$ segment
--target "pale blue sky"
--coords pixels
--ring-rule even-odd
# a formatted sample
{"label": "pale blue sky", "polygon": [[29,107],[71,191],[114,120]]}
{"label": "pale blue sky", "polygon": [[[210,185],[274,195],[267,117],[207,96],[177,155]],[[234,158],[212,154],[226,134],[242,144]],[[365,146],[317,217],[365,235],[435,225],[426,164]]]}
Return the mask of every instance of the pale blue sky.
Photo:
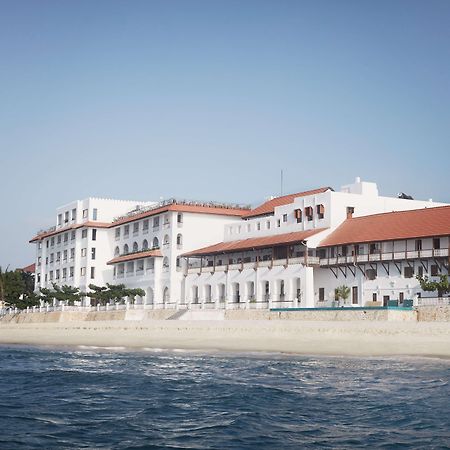
{"label": "pale blue sky", "polygon": [[337,189],[358,175],[369,181],[377,181],[382,194],[393,195],[402,190],[416,197],[450,202],[450,1],[282,1],[184,1],[66,1],[0,0],[0,126],[1,178],[0,265],[23,266],[33,261],[34,247],[27,243],[38,228],[52,225],[56,206],[88,196],[141,199],[177,196],[196,199],[244,202],[256,202],[279,191],[279,170],[285,168],[285,193],[329,185]]}

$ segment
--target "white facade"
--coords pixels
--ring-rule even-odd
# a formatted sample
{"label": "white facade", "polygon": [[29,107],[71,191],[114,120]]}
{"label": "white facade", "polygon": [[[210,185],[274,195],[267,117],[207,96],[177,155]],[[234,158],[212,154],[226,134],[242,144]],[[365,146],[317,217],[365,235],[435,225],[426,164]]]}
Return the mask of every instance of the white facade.
{"label": "white facade", "polygon": [[147,206],[150,202],[140,202],[93,198],[75,201],[61,207],[57,208],[55,225],[48,230],[40,232],[33,240],[36,244],[36,267],[35,286],[36,290],[43,288],[51,288],[53,283],[60,285],[66,284],[78,287],[85,293],[89,284],[103,285],[112,281],[112,271],[106,264],[112,253],[112,241],[109,230],[105,227],[117,216],[124,214],[138,205]]}
{"label": "white facade", "polygon": [[[36,289],[51,287],[51,283],[74,285],[85,293],[90,283],[102,286],[108,282],[143,289],[147,295],[136,300],[150,307],[235,308],[307,307],[326,307],[335,305],[335,288],[346,284],[351,290],[348,306],[385,305],[388,300],[412,298],[421,293],[416,274],[434,276],[438,273],[448,273],[449,234],[426,239],[378,243],[375,249],[366,244],[349,253],[340,246],[320,248],[320,243],[350,216],[355,218],[380,213],[439,207],[441,203],[379,196],[376,184],[358,180],[344,187],[338,192],[326,188],[312,194],[294,196],[257,216],[242,208],[210,204],[203,205],[176,201],[161,203],[109,200],[92,198],[74,202],[57,209],[56,227],[31,240],[36,243]],[[278,237],[277,245],[260,245],[242,250],[201,253],[201,257],[195,257],[197,250],[219,243],[229,244],[249,239],[257,243],[259,238]],[[289,242],[281,241],[289,233],[308,233],[307,238]],[[195,256],[182,257],[189,252]]]}
{"label": "white facade", "polygon": [[[315,307],[327,307],[335,304],[334,291],[339,286],[345,285],[352,289],[347,304],[354,306],[365,306],[368,302],[386,304],[388,299],[411,298],[421,292],[416,276],[419,272],[417,255],[410,255],[411,259],[406,259],[406,253],[400,253],[404,261],[395,260],[376,268],[376,261],[370,261],[377,273],[376,280],[371,280],[355,266],[344,270],[347,260],[330,268],[329,259],[319,257],[317,248],[322,240],[336,229],[348,216],[361,217],[372,214],[437,207],[445,204],[379,196],[376,184],[363,182],[356,178],[355,183],[343,187],[340,193],[330,189],[318,194],[297,197],[291,203],[273,208],[273,213],[264,216],[254,217],[226,227],[224,242],[264,237],[309,230],[323,230],[307,239],[307,243],[293,245],[291,256],[272,254],[272,249],[238,251],[221,255],[206,255],[199,259],[189,258],[189,268],[185,283],[185,303],[202,307],[213,307],[210,303],[228,308]],[[448,237],[441,237],[441,248],[438,252],[440,257],[448,257]],[[303,214],[301,221],[297,221],[295,211],[299,210],[303,212],[309,207],[313,209],[311,221]],[[431,275],[434,255],[431,251],[429,264],[419,270],[421,274]],[[404,268],[415,264],[417,269],[405,277]],[[404,243],[398,241],[394,252],[404,252]],[[392,249],[386,250],[393,243],[382,243],[386,251],[392,253]],[[427,249],[433,250],[429,240],[424,240],[422,245],[428,245]]]}

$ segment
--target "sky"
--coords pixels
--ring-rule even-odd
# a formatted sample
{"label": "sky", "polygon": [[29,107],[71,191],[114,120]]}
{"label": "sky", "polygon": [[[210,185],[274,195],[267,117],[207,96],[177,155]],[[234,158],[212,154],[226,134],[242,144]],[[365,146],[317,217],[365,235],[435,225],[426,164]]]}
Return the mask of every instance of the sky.
{"label": "sky", "polygon": [[93,0],[0,0],[0,266],[22,267],[34,261],[34,245],[27,243],[37,230],[54,224],[56,206],[91,196],[149,201],[172,197],[258,204],[268,196],[280,194],[280,171],[284,170],[284,194],[330,185],[336,190],[360,176],[365,181],[376,181],[382,196],[406,192],[416,198],[450,202],[450,2],[446,0],[333,1],[241,0],[145,0],[109,1]]}

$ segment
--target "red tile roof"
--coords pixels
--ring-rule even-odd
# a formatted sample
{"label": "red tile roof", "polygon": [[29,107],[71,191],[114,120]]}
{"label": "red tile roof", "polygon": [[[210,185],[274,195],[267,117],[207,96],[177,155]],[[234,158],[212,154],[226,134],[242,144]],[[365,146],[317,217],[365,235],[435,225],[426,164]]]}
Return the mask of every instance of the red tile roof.
{"label": "red tile roof", "polygon": [[31,274],[35,273],[35,263],[34,263],[20,269],[17,270],[19,270],[26,273],[31,273]]}
{"label": "red tile roof", "polygon": [[161,251],[159,250],[149,250],[147,251],[143,251],[129,254],[116,257],[111,260],[107,262],[108,265],[140,259],[150,257],[162,257]]}
{"label": "red tile roof", "polygon": [[193,213],[198,213],[231,216],[242,216],[249,211],[248,209],[219,207],[215,206],[201,206],[173,203],[175,204],[165,205],[158,208],[147,211],[122,218],[112,223],[111,227],[117,226],[159,214],[170,211]]}
{"label": "red tile roof", "polygon": [[275,207],[286,205],[294,202],[295,198],[318,194],[325,192],[333,189],[330,187],[323,187],[316,189],[302,192],[283,196],[274,198],[274,199],[267,201],[261,205],[243,215],[243,218],[250,218],[259,216],[263,216],[273,214]]}
{"label": "red tile roof", "polygon": [[445,206],[441,207],[436,207],[405,211],[384,213],[348,219],[341,224],[336,230],[325,238],[318,246],[321,247],[355,243],[362,243],[382,241],[429,237],[450,235],[450,206]]}
{"label": "red tile roof", "polygon": [[235,241],[223,242],[186,253],[181,256],[197,256],[217,254],[228,253],[232,252],[264,248],[268,248],[279,245],[298,243],[320,232],[325,230],[325,228],[294,232],[276,235],[255,238],[251,238]]}
{"label": "red tile roof", "polygon": [[49,237],[62,233],[73,230],[86,227],[89,228],[106,228],[110,227],[110,223],[98,222],[87,222],[80,224],[75,224],[60,228],[54,229],[56,230],[40,233],[33,237],[29,242],[32,243],[43,239]]}

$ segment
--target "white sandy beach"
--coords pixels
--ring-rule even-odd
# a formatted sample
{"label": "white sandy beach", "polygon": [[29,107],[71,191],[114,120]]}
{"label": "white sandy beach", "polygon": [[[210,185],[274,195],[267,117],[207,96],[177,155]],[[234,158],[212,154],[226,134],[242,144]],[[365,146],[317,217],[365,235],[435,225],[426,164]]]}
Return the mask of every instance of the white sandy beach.
{"label": "white sandy beach", "polygon": [[215,350],[283,352],[301,354],[372,356],[405,355],[418,356],[450,357],[450,322],[322,322],[257,320],[253,321],[169,321],[165,320],[137,321],[112,321],[90,321],[22,323],[0,323],[0,343],[11,344],[89,346],[112,347]]}

